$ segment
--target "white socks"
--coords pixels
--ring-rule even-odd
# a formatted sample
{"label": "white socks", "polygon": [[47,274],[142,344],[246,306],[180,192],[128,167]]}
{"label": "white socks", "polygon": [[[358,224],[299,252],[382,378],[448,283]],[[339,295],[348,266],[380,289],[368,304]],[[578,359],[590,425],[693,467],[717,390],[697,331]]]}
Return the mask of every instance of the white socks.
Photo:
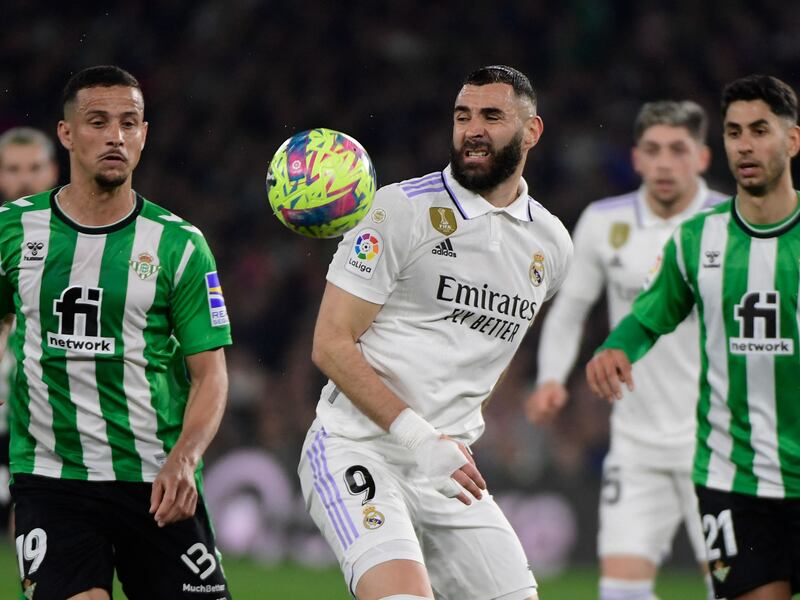
{"label": "white socks", "polygon": [[654,580],[629,580],[601,577],[599,587],[599,596],[600,600],[659,600],[653,595]]}

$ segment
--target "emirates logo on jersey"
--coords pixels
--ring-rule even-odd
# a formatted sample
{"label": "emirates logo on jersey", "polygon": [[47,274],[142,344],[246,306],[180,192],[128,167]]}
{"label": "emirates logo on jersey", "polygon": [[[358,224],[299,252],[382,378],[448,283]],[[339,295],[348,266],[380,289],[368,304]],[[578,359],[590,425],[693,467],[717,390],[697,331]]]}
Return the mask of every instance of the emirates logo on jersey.
{"label": "emirates logo on jersey", "polygon": [[130,259],[129,264],[138,277],[142,280],[147,279],[159,271],[161,267],[159,264],[155,263],[155,260],[152,255],[147,252],[144,252],[139,254],[136,259]]}

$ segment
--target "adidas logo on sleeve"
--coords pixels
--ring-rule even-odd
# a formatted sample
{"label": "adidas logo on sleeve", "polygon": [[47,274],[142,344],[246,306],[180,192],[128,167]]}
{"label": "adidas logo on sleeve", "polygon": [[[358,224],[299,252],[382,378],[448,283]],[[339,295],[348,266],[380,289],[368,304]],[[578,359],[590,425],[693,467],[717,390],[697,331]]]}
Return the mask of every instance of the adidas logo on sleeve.
{"label": "adidas logo on sleeve", "polygon": [[449,238],[445,238],[445,239],[434,247],[431,251],[432,254],[438,255],[442,256],[455,258],[457,255],[455,251],[452,243]]}

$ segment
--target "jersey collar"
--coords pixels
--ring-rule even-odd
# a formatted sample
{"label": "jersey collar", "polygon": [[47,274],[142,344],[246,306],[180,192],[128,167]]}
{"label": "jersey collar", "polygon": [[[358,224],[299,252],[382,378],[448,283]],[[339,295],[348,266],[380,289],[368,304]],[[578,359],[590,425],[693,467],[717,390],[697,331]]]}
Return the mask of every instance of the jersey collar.
{"label": "jersey collar", "polygon": [[532,200],[528,195],[528,187],[524,178],[520,178],[519,193],[517,197],[510,205],[500,208],[494,206],[480,195],[461,186],[455,179],[450,164],[442,172],[442,179],[445,189],[461,215],[465,219],[473,219],[491,212],[504,212],[521,221],[533,221],[530,206]]}
{"label": "jersey collar", "polygon": [[640,186],[636,196],[636,201],[635,205],[637,220],[640,226],[644,228],[652,227],[666,223],[676,226],[698,211],[703,208],[708,198],[709,192],[708,187],[704,179],[699,178],[698,183],[698,189],[695,196],[689,204],[682,212],[665,219],[657,215],[650,207],[646,199],[646,194],[644,185]]}
{"label": "jersey collar", "polygon": [[102,226],[88,226],[80,224],[73,220],[61,210],[58,202],[57,195],[65,186],[61,186],[53,189],[50,194],[50,204],[52,212],[60,220],[68,226],[81,233],[93,235],[102,235],[109,234],[122,229],[131,223],[137,218],[143,207],[144,203],[144,198],[134,191],[135,204],[131,212],[120,220],[114,223]]}

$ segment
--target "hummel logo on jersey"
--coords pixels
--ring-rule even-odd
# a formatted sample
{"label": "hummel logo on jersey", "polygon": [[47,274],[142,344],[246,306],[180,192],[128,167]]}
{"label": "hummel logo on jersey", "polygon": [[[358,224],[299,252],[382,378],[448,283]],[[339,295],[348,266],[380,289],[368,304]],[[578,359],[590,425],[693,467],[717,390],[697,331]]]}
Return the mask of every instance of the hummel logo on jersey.
{"label": "hummel logo on jersey", "polygon": [[730,338],[729,343],[730,352],[734,354],[760,354],[789,355],[793,354],[793,340],[789,338],[779,338],[780,332],[780,293],[776,291],[753,291],[745,294],[741,299],[740,303],[734,307],[734,317],[739,322],[740,330],[738,338]]}
{"label": "hummel logo on jersey", "polygon": [[615,254],[611,260],[609,262],[608,266],[612,268],[621,268],[623,265],[620,256]]}
{"label": "hummel logo on jersey", "polygon": [[704,254],[707,261],[703,263],[703,268],[721,268],[721,263],[716,261],[720,255],[720,251],[714,250],[706,250]]}
{"label": "hummel logo on jersey", "polygon": [[46,257],[42,251],[45,246],[43,242],[37,241],[30,241],[25,243],[23,256],[23,260],[28,261],[41,261]]}
{"label": "hummel logo on jersey", "polygon": [[455,258],[457,255],[455,251],[452,243],[448,237],[432,249],[431,252],[433,254],[442,256]]}
{"label": "hummel logo on jersey", "polygon": [[115,350],[115,338],[100,337],[101,308],[103,291],[101,288],[87,287],[77,285],[65,289],[59,298],[53,301],[53,313],[58,316],[59,322],[58,333],[48,332],[47,336],[48,346],[78,353],[91,354],[113,354]]}

